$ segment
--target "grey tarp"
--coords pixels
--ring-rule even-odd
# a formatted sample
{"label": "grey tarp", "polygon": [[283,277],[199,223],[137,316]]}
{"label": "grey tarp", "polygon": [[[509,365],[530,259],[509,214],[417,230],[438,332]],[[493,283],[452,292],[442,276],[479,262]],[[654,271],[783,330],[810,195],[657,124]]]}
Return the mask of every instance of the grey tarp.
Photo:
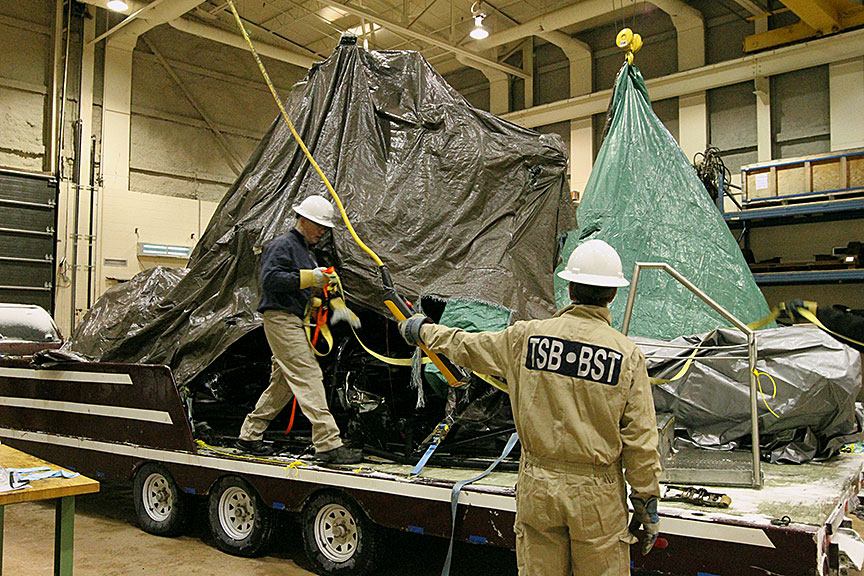
{"label": "grey tarp", "polygon": [[[678,144],[653,111],[643,79],[638,69],[625,63],[617,78],[607,120],[608,131],[597,157],[577,212],[579,231],[569,234],[565,256],[586,239],[602,239],[617,249],[623,262],[625,276],[630,279],[635,262],[666,262],[740,319],[748,323],[767,316],[769,309],[728,227]],[[729,324],[672,277],[662,271],[648,270],[641,276],[630,327],[630,334],[665,339],[720,328]],[[625,286],[611,306],[615,327],[620,327],[628,292]],[[558,305],[567,303],[566,286],[558,281]]]}
{"label": "grey tarp", "polygon": [[[557,260],[557,238],[573,226],[566,183],[566,156],[562,140],[513,125],[473,107],[417,53],[402,51],[371,52],[352,45],[340,45],[329,59],[313,68],[287,99],[286,108],[299,133],[337,190],[359,235],[389,266],[399,291],[414,301],[423,293],[440,298],[480,299],[513,311],[517,318],[543,317],[554,311],[552,272]],[[99,302],[74,334],[69,348],[99,360],[170,364],[179,383],[190,381],[244,334],[262,325],[257,313],[259,253],[265,244],[294,225],[292,206],[310,194],[327,194],[322,182],[294,141],[284,121],[278,117],[219,206],[190,258],[188,273],[168,292],[149,298],[137,278],[120,303]],[[374,261],[356,245],[341,223],[334,232],[340,271],[350,301],[386,314]],[[129,327],[129,332],[115,331],[110,341],[100,336],[105,326]]]}
{"label": "grey tarp", "polygon": [[[758,357],[757,370],[760,375],[761,391],[758,398],[761,445],[774,462],[804,462],[816,457],[825,457],[835,454],[844,443],[856,441],[861,430],[855,411],[855,399],[861,387],[861,360],[859,354],[812,325],[761,330],[757,337]],[[685,377],[653,387],[656,411],[675,414],[676,427],[684,428],[692,441],[704,448],[733,448],[750,439],[750,403],[746,337],[735,329],[721,329],[705,335],[678,338],[668,343],[682,348],[663,347],[660,341],[637,339],[646,356],[649,372],[652,376],[669,379],[678,373],[695,346],[702,343]],[[657,358],[673,356],[680,358],[675,360]],[[738,348],[711,349],[717,346]]]}

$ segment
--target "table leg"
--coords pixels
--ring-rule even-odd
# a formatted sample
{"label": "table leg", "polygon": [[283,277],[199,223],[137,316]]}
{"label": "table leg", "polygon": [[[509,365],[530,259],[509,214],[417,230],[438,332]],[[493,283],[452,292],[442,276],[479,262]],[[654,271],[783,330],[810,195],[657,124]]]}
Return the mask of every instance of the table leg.
{"label": "table leg", "polygon": [[54,576],[72,576],[73,566],[74,519],[75,503],[75,496],[66,496],[56,500],[55,524]]}
{"label": "table leg", "polygon": [[0,576],[2,576],[3,547],[4,525],[4,520],[5,506],[0,504]]}

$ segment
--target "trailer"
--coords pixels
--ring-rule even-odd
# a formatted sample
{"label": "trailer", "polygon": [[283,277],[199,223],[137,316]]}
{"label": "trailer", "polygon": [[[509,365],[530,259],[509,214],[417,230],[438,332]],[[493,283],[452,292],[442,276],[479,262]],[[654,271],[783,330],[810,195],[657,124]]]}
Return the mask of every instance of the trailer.
{"label": "trailer", "polygon": [[[183,532],[194,497],[206,498],[209,522],[216,545],[227,553],[249,557],[263,552],[277,529],[276,515],[280,510],[300,514],[305,551],[320,574],[365,574],[374,571],[383,549],[382,528],[450,538],[453,484],[477,475],[477,470],[426,465],[421,475],[411,475],[411,466],[372,457],[359,466],[325,467],[308,459],[284,455],[261,458],[195,440],[188,414],[168,366],[109,363],[65,363],[46,369],[33,368],[26,359],[0,358],[0,439],[15,447],[100,480],[131,482],[136,512],[142,530],[169,537]],[[840,553],[859,542],[846,517],[855,510],[864,468],[864,454],[842,454],[833,460],[796,466],[763,464],[764,488],[720,488],[732,501],[726,509],[663,500],[660,507],[662,537],[666,545],[643,557],[633,548],[633,569],[678,576],[714,575],[719,576],[827,576],[841,573],[841,558],[864,559]],[[515,471],[498,471],[464,487],[459,495],[454,538],[475,544],[514,548]]]}

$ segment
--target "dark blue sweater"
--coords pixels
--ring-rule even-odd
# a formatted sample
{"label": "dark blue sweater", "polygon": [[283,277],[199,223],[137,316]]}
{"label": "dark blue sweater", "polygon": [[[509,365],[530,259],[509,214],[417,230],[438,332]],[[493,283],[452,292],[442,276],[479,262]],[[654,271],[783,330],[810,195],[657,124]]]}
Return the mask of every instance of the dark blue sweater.
{"label": "dark blue sweater", "polygon": [[303,269],[314,269],[319,265],[301,232],[295,228],[287,233],[272,240],[263,248],[260,277],[261,281],[261,297],[258,308],[259,313],[268,310],[283,310],[296,315],[302,319],[305,315],[306,304],[312,292],[311,288],[300,290],[299,271]]}

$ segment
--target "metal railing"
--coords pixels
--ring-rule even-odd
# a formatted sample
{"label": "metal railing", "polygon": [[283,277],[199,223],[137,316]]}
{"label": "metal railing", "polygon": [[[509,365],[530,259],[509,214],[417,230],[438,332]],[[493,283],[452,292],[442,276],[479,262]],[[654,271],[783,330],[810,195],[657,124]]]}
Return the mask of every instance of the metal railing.
{"label": "metal railing", "polygon": [[626,305],[621,332],[627,336],[628,332],[641,270],[646,269],[656,269],[663,270],[705,302],[710,307],[744,333],[747,339],[750,398],[752,447],[752,472],[751,487],[762,488],[763,480],[761,470],[758,413],[758,384],[756,372],[757,354],[757,349],[755,332],[744,323],[711,298],[667,263],[635,262],[634,269]]}

